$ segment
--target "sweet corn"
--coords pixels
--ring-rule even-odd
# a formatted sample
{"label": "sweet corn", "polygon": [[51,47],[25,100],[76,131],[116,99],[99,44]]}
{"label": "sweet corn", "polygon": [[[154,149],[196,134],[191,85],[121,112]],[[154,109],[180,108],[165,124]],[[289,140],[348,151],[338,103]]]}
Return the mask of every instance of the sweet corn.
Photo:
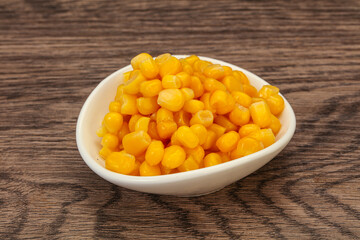
{"label": "sweet corn", "polygon": [[165,108],[161,108],[157,111],[156,118],[156,122],[157,124],[162,121],[173,121],[174,119],[173,112],[170,111]]}
{"label": "sweet corn", "polygon": [[221,82],[213,78],[206,78],[203,84],[206,91],[211,92],[218,90],[226,91],[226,89],[225,85],[221,83]]}
{"label": "sweet corn", "polygon": [[207,167],[214,166],[219,164],[222,163],[222,159],[220,155],[216,153],[210,153],[206,155],[204,159],[204,166]]}
{"label": "sweet corn", "polygon": [[237,91],[235,91],[231,93],[237,103],[238,103],[244,107],[249,108],[252,103],[252,98],[250,96],[243,92]]}
{"label": "sweet corn", "polygon": [[98,137],[103,137],[107,132],[108,134],[108,131],[105,126],[101,126],[97,131],[96,133]]}
{"label": "sweet corn", "polygon": [[130,132],[134,132],[135,131],[135,127],[137,122],[142,116],[143,115],[138,114],[131,116],[131,117],[129,121],[128,127],[130,131]]}
{"label": "sweet corn", "polygon": [[238,133],[234,131],[231,131],[227,133],[218,138],[216,142],[216,146],[218,147],[221,152],[229,152],[235,149],[238,141],[239,141],[239,137],[240,138]]}
{"label": "sweet corn", "polygon": [[211,93],[207,92],[208,93],[204,93],[201,97],[200,99],[204,104],[204,109],[207,110],[211,111],[213,114],[216,113],[216,109],[212,107],[210,103]]}
{"label": "sweet corn", "polygon": [[176,73],[176,77],[180,80],[181,84],[180,85],[184,88],[189,88],[191,85],[191,79],[190,75],[186,72],[181,72],[177,74]]}
{"label": "sweet corn", "polygon": [[141,163],[145,161],[145,153],[140,154],[142,155],[136,156],[136,160],[140,162]]}
{"label": "sweet corn", "polygon": [[169,169],[174,169],[182,165],[186,158],[186,154],[183,148],[179,146],[175,145],[171,146],[170,146],[165,149],[164,156],[161,163],[163,166]]}
{"label": "sweet corn", "polygon": [[203,83],[207,77],[203,74],[199,72],[194,72],[193,75],[194,77],[198,77],[200,79],[201,83]]}
{"label": "sweet corn", "polygon": [[172,134],[170,142],[171,145],[177,145],[181,146],[181,142],[178,140],[177,135],[177,131],[176,131]]}
{"label": "sweet corn", "polygon": [[205,126],[205,127],[209,127],[213,123],[214,117],[211,111],[207,110],[201,110],[194,114],[190,121],[190,125],[199,124],[201,124]]}
{"label": "sweet corn", "polygon": [[161,170],[159,166],[158,165],[154,166],[152,166],[145,161],[141,163],[139,170],[140,176],[154,176],[161,175]]}
{"label": "sweet corn", "polygon": [[199,165],[197,161],[191,156],[190,156],[185,159],[185,160],[177,169],[181,172],[191,171],[192,170],[199,169]]}
{"label": "sweet corn", "polygon": [[276,117],[273,115],[271,115],[271,122],[269,126],[269,129],[270,127],[275,135],[280,131],[281,125],[280,120]]}
{"label": "sweet corn", "polygon": [[271,115],[272,115],[268,106],[265,102],[261,101],[260,102],[256,102],[251,105],[249,109],[250,111],[251,117],[255,124],[259,125],[260,128],[264,128],[270,125],[271,123]]}
{"label": "sweet corn", "polygon": [[184,59],[180,59],[180,61],[182,65],[182,71],[188,73],[186,74],[192,75],[193,73],[193,69],[191,65]]}
{"label": "sweet corn", "polygon": [[191,129],[187,126],[182,126],[178,128],[176,132],[177,139],[181,144],[183,146],[187,148],[194,148],[199,145],[199,139],[196,134],[193,133]]}
{"label": "sweet corn", "polygon": [[234,131],[238,130],[237,129],[237,126],[230,121],[227,117],[220,115],[219,115],[215,117],[214,120],[215,123],[225,128],[226,129],[225,132]]}
{"label": "sweet corn", "polygon": [[162,82],[158,79],[153,79],[155,80],[151,80],[143,82],[140,85],[140,90],[139,90],[141,94],[145,97],[152,97],[157,96],[162,89],[163,89],[162,84]]}
{"label": "sweet corn", "polygon": [[191,77],[191,82],[190,87],[194,92],[195,99],[196,98],[200,97],[202,96],[204,92],[204,88],[201,81],[198,77],[194,76]]}
{"label": "sweet corn", "polygon": [[230,112],[229,117],[230,121],[236,125],[240,126],[244,125],[248,123],[250,119],[250,113],[249,109],[244,107],[237,103],[233,111]]}
{"label": "sweet corn", "polygon": [[165,89],[160,92],[158,97],[157,102],[160,106],[165,108],[171,111],[175,112],[180,110],[183,106],[185,101],[184,102],[184,97],[182,93],[179,89]]}
{"label": "sweet corn", "polygon": [[198,56],[194,55],[192,55],[190,56],[185,58],[186,61],[191,65],[193,65],[195,61],[200,60]]}
{"label": "sweet corn", "polygon": [[221,157],[222,161],[222,163],[227,162],[231,160],[229,154],[230,153],[221,152],[217,152],[217,155],[218,153]]}
{"label": "sweet corn", "polygon": [[211,94],[210,101],[210,106],[215,109],[216,109],[216,113],[223,115],[230,112],[234,109],[235,105],[235,100],[232,95],[227,92],[220,90],[216,90]]}
{"label": "sweet corn", "polygon": [[181,110],[179,111],[174,113],[174,120],[178,127],[183,126],[188,126],[190,122],[191,114],[187,112],[183,111],[185,110]]}
{"label": "sweet corn", "polygon": [[189,100],[185,102],[184,107],[183,106],[184,111],[194,114],[199,111],[204,109],[204,103],[202,101],[198,100],[191,99],[193,100]]}
{"label": "sweet corn", "polygon": [[207,61],[202,60],[198,60],[193,63],[193,67],[194,71],[201,73],[203,73],[206,67],[210,65],[211,65],[211,63]]}
{"label": "sweet corn", "polygon": [[232,68],[227,66],[223,66],[224,71],[225,75],[225,76],[229,76],[232,75],[233,71]]}
{"label": "sweet corn", "polygon": [[198,137],[199,141],[199,145],[201,145],[205,143],[207,136],[207,129],[201,124],[195,124],[190,127],[190,128],[193,133]]}
{"label": "sweet corn", "polygon": [[115,112],[120,113],[121,107],[121,103],[116,101],[114,101],[110,103],[109,106],[109,111],[111,112]]}
{"label": "sweet corn", "polygon": [[233,76],[230,75],[223,78],[222,82],[225,86],[226,88],[229,92],[238,91],[242,92],[243,90],[243,84],[239,81]]}
{"label": "sweet corn", "polygon": [[138,111],[136,101],[137,98],[136,95],[123,94],[121,98],[121,104],[120,113],[126,115],[133,115],[138,113]]}
{"label": "sweet corn", "polygon": [[271,85],[265,85],[259,90],[258,95],[258,96],[264,99],[266,99],[271,96],[274,95],[278,94],[279,92],[279,88],[276,87]]}
{"label": "sweet corn", "polygon": [[271,129],[270,128],[268,129],[262,129],[258,131],[251,132],[248,136],[260,141],[263,143],[264,147],[267,147],[271,145],[275,142],[275,137]]}
{"label": "sweet corn", "polygon": [[244,137],[239,140],[236,148],[231,153],[230,157],[233,159],[239,158],[256,152],[259,151],[264,148],[263,144],[259,141],[253,138],[248,137]]}
{"label": "sweet corn", "polygon": [[251,97],[252,103],[258,102],[262,102],[261,101],[265,102],[265,99],[257,97],[253,97],[252,99]]}
{"label": "sweet corn", "polygon": [[140,53],[131,60],[131,64],[134,70],[139,69],[140,69],[139,64],[140,66],[140,63],[147,59],[152,59],[152,56],[147,53]]}
{"label": "sweet corn", "polygon": [[148,147],[146,151],[145,157],[145,161],[151,166],[154,166],[159,164],[162,160],[164,153],[164,145],[161,141],[155,140],[153,140]]}
{"label": "sweet corn", "polygon": [[184,100],[185,102],[190,100],[194,98],[195,97],[194,92],[191,88],[181,88],[180,90],[182,93],[184,97]]}
{"label": "sweet corn", "polygon": [[144,76],[148,79],[152,79],[156,77],[157,76],[159,72],[159,68],[154,59],[152,58],[147,58],[139,64],[139,66],[140,70],[143,75]]}
{"label": "sweet corn", "polygon": [[157,130],[158,134],[161,139],[169,139],[173,133],[177,130],[177,124],[173,121],[162,121],[158,123],[157,124]]}
{"label": "sweet corn", "polygon": [[203,165],[203,159],[205,155],[205,152],[202,146],[198,146],[192,149],[187,149],[186,147],[185,151],[187,155],[188,156],[192,156],[194,160],[198,163],[199,167],[202,167]]}
{"label": "sweet corn", "polygon": [[117,89],[116,95],[115,97],[115,101],[120,102],[121,102],[121,98],[124,93],[124,85],[122,84],[118,86]]}
{"label": "sweet corn", "polygon": [[182,84],[181,80],[175,75],[167,75],[162,78],[162,87],[165,89],[170,89],[175,88],[173,89],[181,88]]}
{"label": "sweet corn", "polygon": [[123,122],[121,129],[119,131],[117,137],[118,135],[119,142],[122,142],[123,137],[129,133],[130,133],[129,126],[128,128],[128,124],[127,122]]}
{"label": "sweet corn", "polygon": [[148,127],[150,122],[150,118],[148,117],[143,117],[139,118],[135,125],[135,131],[141,131],[148,132]]}
{"label": "sweet corn", "polygon": [[136,131],[138,132],[133,132],[128,134],[124,136],[122,143],[126,152],[131,154],[135,156],[138,156],[145,152],[147,148],[151,142],[151,139],[149,135],[144,131]]}
{"label": "sweet corn", "polygon": [[170,169],[165,167],[161,164],[159,164],[161,171],[162,175],[172,174],[175,173],[180,172],[176,169],[178,168],[172,169]]}
{"label": "sweet corn", "polygon": [[123,123],[123,118],[121,114],[116,112],[109,112],[111,113],[107,113],[104,118],[104,124],[108,132],[112,133],[117,134],[117,133],[120,129]]}
{"label": "sweet corn", "polygon": [[215,123],[214,123],[207,129],[214,131],[216,133],[216,137],[218,138],[223,135],[224,135],[224,134],[226,130],[226,128],[222,126]]}
{"label": "sweet corn", "polygon": [[124,93],[131,94],[135,94],[139,93],[140,88],[140,84],[145,81],[146,81],[146,79],[139,70],[135,70],[131,73],[130,78],[125,84],[123,88],[124,92]]}
{"label": "sweet corn", "polygon": [[157,130],[157,126],[156,122],[152,121],[150,121],[148,128],[148,133],[151,138],[151,139],[155,140],[159,140],[161,139],[159,135],[158,134]]}
{"label": "sweet corn", "polygon": [[106,168],[112,171],[123,174],[130,174],[135,168],[135,157],[132,155],[123,151],[119,152],[113,152],[106,158],[105,165]]}
{"label": "sweet corn", "polygon": [[256,131],[260,131],[260,127],[258,125],[254,124],[246,124],[242,126],[241,127],[239,130],[239,134],[241,138],[242,138],[249,135],[252,132]]}
{"label": "sweet corn", "polygon": [[266,97],[266,101],[269,107],[272,114],[274,115],[278,115],[283,111],[284,107],[285,107],[283,98],[280,95],[276,94],[271,96],[270,95],[267,99]]}
{"label": "sweet corn", "polygon": [[207,135],[206,141],[205,142],[202,146],[204,150],[207,150],[214,146],[217,139],[217,136],[215,132],[211,130],[208,130]]}
{"label": "sweet corn", "polygon": [[250,83],[247,77],[243,72],[236,70],[235,69],[232,73],[233,76],[239,81],[243,84],[249,85]]}
{"label": "sweet corn", "polygon": [[136,100],[137,106],[137,108],[140,113],[144,115],[149,115],[156,112],[159,108],[159,106],[157,103],[157,97],[145,98],[147,97],[141,97]]}
{"label": "sweet corn", "polygon": [[162,54],[156,57],[155,60],[155,61],[158,65],[160,67],[167,61],[172,57],[170,53],[164,53],[166,54]]}
{"label": "sweet corn", "polygon": [[180,72],[182,71],[182,66],[180,62],[177,58],[172,56],[173,57],[171,57],[165,61],[164,61],[160,67],[160,76],[163,77],[167,75],[175,75]]}
{"label": "sweet corn", "polygon": [[258,93],[257,94],[257,89],[251,85],[244,84],[243,87],[244,94],[245,93],[247,94],[251,97],[257,97]]}
{"label": "sweet corn", "polygon": [[132,71],[127,71],[129,72],[125,72],[123,75],[123,81],[126,82],[130,79],[130,74],[131,76]]}
{"label": "sweet corn", "polygon": [[207,77],[220,80],[221,79],[225,76],[225,71],[223,67],[221,65],[217,64],[211,64],[206,67],[203,72],[206,77],[207,75]]}
{"label": "sweet corn", "polygon": [[110,148],[106,147],[102,147],[100,151],[99,150],[99,155],[104,159],[105,159],[113,152]]}
{"label": "sweet corn", "polygon": [[135,161],[135,165],[134,170],[128,175],[136,176],[140,176],[139,167],[140,169],[141,162],[140,162],[136,160]]}

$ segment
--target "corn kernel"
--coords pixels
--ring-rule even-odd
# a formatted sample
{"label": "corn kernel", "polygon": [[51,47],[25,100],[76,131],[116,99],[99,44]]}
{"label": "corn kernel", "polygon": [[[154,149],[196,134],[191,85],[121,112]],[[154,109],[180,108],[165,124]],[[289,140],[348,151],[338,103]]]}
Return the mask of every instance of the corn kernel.
{"label": "corn kernel", "polygon": [[169,169],[173,169],[178,167],[181,165],[182,165],[186,158],[186,154],[183,148],[179,146],[175,145],[171,146],[170,146],[165,149],[164,156],[161,163],[163,166]]}
{"label": "corn kernel", "polygon": [[102,147],[100,151],[99,150],[99,155],[104,159],[105,159],[113,152],[110,148],[106,147]]}
{"label": "corn kernel", "polygon": [[176,77],[180,80],[181,84],[180,85],[184,88],[189,88],[191,84],[191,78],[189,74],[185,72],[181,72],[177,74],[176,73]]}
{"label": "corn kernel", "polygon": [[283,98],[280,95],[276,94],[277,95],[268,96],[270,97],[266,98],[266,101],[269,107],[272,114],[274,115],[278,115],[283,111],[284,107],[285,107]]}
{"label": "corn kernel", "polygon": [[193,70],[192,66],[184,59],[180,59],[180,61],[182,65],[182,71],[188,73],[186,74],[192,75],[194,71]]}
{"label": "corn kernel", "polygon": [[184,97],[184,100],[185,102],[190,100],[194,98],[195,97],[194,92],[191,88],[181,88],[180,90],[182,93]]}
{"label": "corn kernel", "polygon": [[207,93],[209,92],[205,93],[201,96],[200,100],[204,103],[204,109],[207,110],[211,111],[212,113],[216,113],[216,109],[212,107],[210,103],[211,93]]}
{"label": "corn kernel", "polygon": [[152,121],[150,121],[148,129],[148,133],[151,138],[151,139],[155,140],[159,140],[161,139],[159,135],[158,134],[157,130],[157,126],[156,122]]}
{"label": "corn kernel", "polygon": [[152,166],[145,161],[141,163],[139,170],[140,176],[154,176],[161,175],[161,171],[160,166],[156,165],[157,166]]}
{"label": "corn kernel", "polygon": [[195,124],[190,127],[190,128],[193,133],[198,137],[199,141],[199,145],[201,145],[205,143],[207,136],[207,130],[204,125],[200,124]]}
{"label": "corn kernel", "polygon": [[122,142],[123,137],[129,133],[130,133],[129,126],[128,128],[128,124],[127,122],[123,122],[123,124],[120,130],[119,131],[117,137],[118,135],[119,142]]}
{"label": "corn kernel", "polygon": [[179,89],[163,89],[159,94],[157,102],[160,106],[165,108],[171,111],[175,112],[180,110],[183,106],[185,101],[184,102],[184,97],[182,93]]}
{"label": "corn kernel", "polygon": [[181,88],[182,84],[181,80],[175,75],[167,75],[162,78],[162,87],[165,89],[170,89],[175,88],[173,89]]}
{"label": "corn kernel", "polygon": [[251,97],[257,97],[258,93],[257,94],[257,89],[251,85],[244,84],[243,87],[244,94],[245,93],[247,94]]}
{"label": "corn kernel", "polygon": [[218,147],[221,152],[229,152],[235,149],[239,140],[239,138],[240,138],[238,133],[234,131],[231,131],[227,133],[218,138],[216,142],[216,146]]}
{"label": "corn kernel", "polygon": [[170,111],[165,108],[161,108],[157,111],[156,118],[156,122],[157,124],[162,121],[173,121],[174,119],[173,112]]}
{"label": "corn kernel", "polygon": [[194,92],[195,98],[197,98],[203,95],[204,91],[204,88],[201,81],[198,77],[194,76],[192,76],[191,79],[191,83],[190,87]]}
{"label": "corn kernel", "polygon": [[143,117],[139,118],[135,125],[135,131],[141,131],[148,132],[148,127],[150,122],[150,118],[148,117]]}
{"label": "corn kernel", "polygon": [[194,55],[192,55],[190,56],[185,58],[186,61],[191,65],[193,65],[195,61],[200,60],[198,56]]}
{"label": "corn kernel", "polygon": [[191,156],[190,156],[188,157],[187,157],[183,163],[177,168],[180,172],[184,172],[194,170],[199,169],[199,165],[195,159]]}
{"label": "corn kernel", "polygon": [[204,166],[207,167],[214,166],[219,164],[222,163],[222,159],[220,155],[216,153],[210,153],[206,155],[204,159]]}
{"label": "corn kernel", "polygon": [[179,111],[174,113],[174,120],[178,127],[183,126],[188,126],[190,122],[191,114],[182,110]]}
{"label": "corn kernel", "polygon": [[254,124],[246,124],[242,126],[241,127],[239,130],[239,134],[241,138],[242,138],[249,135],[252,132],[261,130],[260,129],[260,127],[258,125]]}
{"label": "corn kernel", "polygon": [[225,71],[223,67],[221,65],[217,64],[211,64],[206,67],[203,72],[205,76],[210,77],[208,78],[218,79],[218,80],[223,78],[225,75]]}
{"label": "corn kernel", "polygon": [[182,126],[178,128],[176,132],[177,139],[181,144],[183,146],[187,148],[194,148],[199,145],[199,139],[196,134],[194,134],[188,126]]}
{"label": "corn kernel", "polygon": [[139,54],[133,58],[132,57],[131,64],[134,70],[139,69],[139,67],[140,63],[147,59],[151,58],[152,60],[152,56],[147,53],[141,53]]}
{"label": "corn kernel", "polygon": [[119,152],[113,152],[106,158],[105,163],[105,167],[110,170],[118,173],[125,174],[130,174],[135,168],[135,157],[132,155],[123,151]]}
{"label": "corn kernel", "polygon": [[278,94],[279,92],[279,88],[276,87],[271,85],[265,85],[259,90],[258,95],[260,97],[266,99],[271,96],[274,95]]}
{"label": "corn kernel", "polygon": [[146,79],[139,70],[135,70],[131,73],[130,78],[125,84],[123,88],[124,93],[131,94],[135,94],[139,93],[140,88],[140,84],[145,81],[146,81]]}
{"label": "corn kernel", "polygon": [[128,72],[123,73],[123,82],[126,83],[130,78],[130,74],[131,76],[132,71],[128,71]]}
{"label": "corn kernel", "polygon": [[202,101],[198,100],[191,99],[193,100],[189,100],[185,102],[184,107],[183,106],[184,111],[194,114],[199,111],[204,109],[204,103]]}
{"label": "corn kernel", "polygon": [[225,86],[226,88],[229,92],[238,91],[243,91],[243,84],[239,81],[233,76],[227,76],[223,78],[222,82]]}
{"label": "corn kernel", "polygon": [[[269,128],[267,129],[262,129],[259,131],[260,135],[260,140],[263,144],[265,148],[271,145],[275,142],[275,137],[271,129]],[[252,137],[252,134],[256,132],[253,132],[249,134],[248,137]]]}
{"label": "corn kernel", "polygon": [[170,169],[165,167],[161,164],[159,164],[161,171],[162,175],[164,175],[176,173],[178,172],[177,168],[173,169]]}
{"label": "corn kernel", "polygon": [[162,121],[158,123],[157,124],[157,130],[158,134],[161,139],[169,139],[173,133],[177,130],[177,124],[173,121]]}
{"label": "corn kernel", "polygon": [[240,126],[244,125],[248,123],[250,119],[250,113],[249,109],[242,106],[240,104],[236,104],[236,105],[233,111],[231,113],[230,111],[229,117],[230,121],[236,125]]}
{"label": "corn kernel", "polygon": [[164,53],[166,54],[162,54],[156,57],[155,60],[155,61],[158,65],[160,67],[167,61],[172,57],[170,53]]}
{"label": "corn kernel", "polygon": [[255,124],[259,125],[260,128],[264,128],[270,125],[271,123],[271,115],[272,115],[268,106],[266,103],[261,101],[262,102],[256,102],[251,105],[249,109],[250,111],[251,117]]}
{"label": "corn kernel", "polygon": [[218,115],[220,116],[215,117],[214,122],[219,125],[225,128],[227,130],[224,132],[235,131],[237,130],[237,126],[230,121],[229,119],[224,116]]}
{"label": "corn kernel", "polygon": [[170,142],[171,145],[177,145],[181,146],[181,142],[178,140],[177,135],[177,131],[176,131],[172,134]]}
{"label": "corn kernel", "polygon": [[139,114],[136,114],[132,116],[131,117],[128,124],[128,129],[129,127],[130,132],[134,132],[135,130],[135,128],[137,121],[143,116]]}
{"label": "corn kernel", "polygon": [[153,166],[158,165],[161,161],[163,157],[164,153],[164,146],[162,142],[157,140],[153,141],[152,141],[146,151],[145,157],[145,161],[151,166]]}
{"label": "corn kernel", "polygon": [[230,153],[220,152],[216,152],[221,156],[222,162],[223,163],[227,162],[231,160],[229,154]]}
{"label": "corn kernel", "polygon": [[200,83],[203,83],[207,77],[203,74],[199,72],[194,72],[193,75],[195,77],[200,78],[198,79],[202,82]]}
{"label": "corn kernel", "polygon": [[116,95],[115,97],[115,101],[120,102],[121,102],[122,95],[124,94],[124,85],[122,84],[118,86],[117,89]]}
{"label": "corn kernel", "polygon": [[215,123],[214,123],[207,129],[214,131],[216,134],[217,138],[218,138],[224,134],[226,130],[226,128],[222,126]]}
{"label": "corn kernel", "polygon": [[145,97],[152,97],[157,96],[162,89],[162,82],[158,79],[153,79],[155,80],[151,80],[143,82],[140,85],[140,90],[139,90],[141,94]]}
{"label": "corn kernel", "polygon": [[148,79],[152,79],[156,77],[157,76],[159,72],[159,68],[154,59],[152,58],[148,58],[144,60],[139,64],[139,66],[140,70],[143,75],[144,76]]}
{"label": "corn kernel", "polygon": [[120,129],[123,123],[123,118],[121,114],[119,113],[113,112],[109,112],[111,113],[107,113],[104,118],[104,124],[109,133],[114,133],[116,134]]}
{"label": "corn kernel", "polygon": [[121,103],[116,101],[114,101],[110,103],[109,106],[109,111],[111,112],[115,112],[120,113],[121,107]]}
{"label": "corn kernel", "polygon": [[205,142],[202,146],[204,150],[207,150],[214,146],[217,139],[217,136],[215,132],[211,130],[208,130],[207,135],[206,141]]}
{"label": "corn kernel", "polygon": [[234,70],[232,74],[235,78],[243,84],[245,84],[249,85],[250,83],[247,77],[243,72],[236,70]]}
{"label": "corn kernel", "polygon": [[220,90],[216,90],[211,94],[210,101],[210,106],[215,109],[216,109],[216,113],[217,113],[222,115],[230,112],[234,109],[235,105],[235,100],[232,95],[227,92]]}
{"label": "corn kernel", "polygon": [[133,115],[138,113],[138,111],[136,101],[137,98],[136,95],[123,94],[121,98],[121,106],[120,113],[126,115]]}
{"label": "corn kernel", "polygon": [[214,117],[211,111],[207,110],[201,110],[194,114],[190,121],[190,125],[199,124],[201,124],[205,126],[205,127],[209,127],[213,123]]}
{"label": "corn kernel", "polygon": [[107,132],[108,134],[108,131],[105,126],[101,126],[97,131],[96,133],[98,137],[103,137]]}
{"label": "corn kernel", "polygon": [[269,126],[269,129],[270,127],[275,135],[280,131],[281,125],[280,120],[276,117],[273,115],[271,115],[271,122]]}
{"label": "corn kernel", "polygon": [[171,57],[165,61],[164,61],[160,67],[160,76],[163,77],[167,75],[175,75],[180,72],[182,71],[182,66],[180,62],[177,58],[172,56],[173,57]]}
{"label": "corn kernel", "polygon": [[252,99],[251,97],[252,103],[258,102],[262,102],[261,101],[265,102],[265,99],[257,97],[253,97]]}
{"label": "corn kernel", "polygon": [[147,97],[141,97],[136,100],[137,106],[138,111],[142,114],[145,115],[149,115],[155,112],[159,109],[159,105],[157,103],[157,97],[145,98]]}
{"label": "corn kernel", "polygon": [[204,85],[204,89],[209,92],[214,92],[212,91],[219,90],[226,91],[226,88],[224,84],[223,84],[219,81],[213,78],[206,78],[203,84]]}
{"label": "corn kernel", "polygon": [[235,91],[231,93],[237,103],[238,103],[244,107],[249,108],[252,103],[252,98],[250,96],[243,92],[237,91]]}
{"label": "corn kernel", "polygon": [[133,132],[128,134],[124,136],[122,143],[126,152],[131,154],[135,156],[138,156],[145,152],[145,151],[151,142],[151,139],[149,135],[144,131],[136,131],[138,132]]}
{"label": "corn kernel", "polygon": [[202,167],[203,165],[203,159],[205,155],[205,152],[202,146],[198,146],[192,149],[185,149],[187,156],[192,156],[195,161],[199,164],[199,167]]}
{"label": "corn kernel", "polygon": [[134,170],[128,175],[136,176],[140,176],[139,167],[140,169],[141,162],[140,162],[136,160],[135,161],[135,165]]}
{"label": "corn kernel", "polygon": [[241,138],[238,143],[236,149],[233,150],[230,155],[231,159],[234,159],[249,155],[250,154],[254,153],[263,149],[264,148],[263,144],[259,141],[255,139],[248,137],[243,137],[245,138]]}
{"label": "corn kernel", "polygon": [[225,76],[228,76],[232,75],[233,71],[231,67],[227,66],[223,66]]}
{"label": "corn kernel", "polygon": [[145,153],[140,154],[142,155],[136,156],[136,160],[140,162],[141,163],[145,161]]}

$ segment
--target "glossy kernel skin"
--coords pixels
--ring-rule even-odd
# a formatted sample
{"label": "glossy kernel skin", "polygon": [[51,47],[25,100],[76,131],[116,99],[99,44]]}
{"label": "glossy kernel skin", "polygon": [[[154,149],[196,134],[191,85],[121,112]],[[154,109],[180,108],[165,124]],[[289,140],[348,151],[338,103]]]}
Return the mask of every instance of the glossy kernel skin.
{"label": "glossy kernel skin", "polygon": [[184,162],[177,168],[180,172],[184,172],[194,170],[199,169],[199,163],[193,158],[194,157],[190,155],[190,156],[186,158]]}
{"label": "glossy kernel skin", "polygon": [[184,104],[185,103],[183,94],[182,93],[179,89],[165,89],[161,91],[158,96],[157,103],[162,107],[174,112],[181,110]]}
{"label": "glossy kernel skin", "polygon": [[270,109],[266,103],[262,101],[258,102],[256,102],[251,105],[249,109],[250,111],[251,117],[255,124],[257,124],[260,128],[264,128],[270,125],[271,123],[271,114],[272,116]]}
{"label": "glossy kernel skin", "polygon": [[214,166],[222,163],[222,159],[220,155],[216,153],[209,153],[209,154],[205,156],[204,161],[204,166],[207,167]]}
{"label": "glossy kernel skin", "polygon": [[134,170],[135,166],[135,157],[132,155],[123,151],[119,152],[113,152],[106,158],[105,165],[106,168],[112,171],[123,174],[129,174]]}
{"label": "glossy kernel skin", "polygon": [[152,56],[150,54],[146,53],[141,53],[139,54],[133,58],[132,57],[131,64],[134,70],[140,69],[139,64],[140,66],[140,63],[147,59],[152,59]]}
{"label": "glossy kernel skin", "polygon": [[178,128],[177,133],[177,137],[178,141],[182,144],[182,146],[189,148],[194,148],[199,145],[199,139],[196,134],[194,134],[190,127],[186,126],[182,126]]}
{"label": "glossy kernel skin", "polygon": [[180,166],[184,162],[186,158],[186,154],[183,148],[179,146],[175,145],[174,146],[170,146],[165,149],[164,156],[161,163],[163,166],[169,169],[174,169]]}
{"label": "glossy kernel skin", "polygon": [[159,106],[157,103],[157,97],[149,97],[151,98],[143,97],[139,97],[141,98],[137,98],[136,103],[137,108],[139,112],[143,115],[149,115],[156,112],[159,108]]}
{"label": "glossy kernel skin", "polygon": [[194,114],[199,111],[204,109],[205,106],[203,102],[199,100],[197,100],[191,99],[193,100],[186,101],[183,108],[184,110],[184,111]]}
{"label": "glossy kernel skin", "polygon": [[144,153],[150,144],[151,143],[151,139],[149,135],[144,131],[136,131],[138,132],[133,132],[128,134],[124,136],[122,143],[126,152],[131,154],[135,156],[139,156]]}
{"label": "glossy kernel skin", "polygon": [[162,87],[165,89],[170,89],[175,88],[173,89],[178,89],[182,87],[182,83],[180,79],[175,75],[167,75],[163,77],[162,82]]}
{"label": "glossy kernel skin", "polygon": [[157,76],[159,72],[159,68],[154,59],[152,58],[148,58],[144,60],[139,64],[139,66],[140,70],[143,75],[144,76],[148,79],[152,79],[156,77]]}
{"label": "glossy kernel skin", "polygon": [[229,152],[235,149],[238,142],[240,138],[238,133],[234,131],[231,131],[227,133],[218,138],[216,142],[216,146],[218,147],[220,151],[225,153],[228,152]]}
{"label": "glossy kernel skin", "polygon": [[201,124],[205,126],[205,127],[209,127],[213,122],[214,118],[212,112],[208,110],[201,110],[194,114],[190,121],[190,125],[199,124]]}
{"label": "glossy kernel skin", "polygon": [[139,172],[140,176],[156,176],[161,175],[161,170],[159,166],[157,165],[153,166],[147,163],[149,162],[145,161],[143,162],[142,162],[139,168]]}
{"label": "glossy kernel skin", "polygon": [[158,95],[159,93],[163,88],[162,86],[162,82],[158,79],[154,79],[152,80],[146,81],[141,83],[140,86],[140,90],[139,90],[141,94],[145,97],[154,97]]}
{"label": "glossy kernel skin", "polygon": [[107,113],[104,118],[104,124],[108,132],[116,134],[120,129],[122,126],[123,122],[123,118],[121,114],[116,112],[109,112],[111,113]]}
{"label": "glossy kernel skin", "polygon": [[244,107],[239,104],[236,104],[235,108],[230,112],[229,117],[230,121],[235,124],[235,125],[240,126],[244,125],[248,123],[250,119],[250,113],[249,109]]}
{"label": "glossy kernel skin", "polygon": [[242,138],[249,135],[252,132],[256,131],[260,131],[260,127],[258,125],[254,124],[249,123],[251,124],[246,124],[242,126],[239,130],[239,134],[241,138]]}
{"label": "glossy kernel skin", "polygon": [[190,128],[193,133],[197,136],[199,140],[199,144],[201,145],[205,143],[207,136],[207,130],[205,126],[201,124],[195,124],[190,127]]}
{"label": "glossy kernel skin", "polygon": [[234,159],[249,155],[256,152],[261,150],[264,148],[263,144],[259,141],[253,138],[249,137],[244,137],[239,140],[236,148],[231,153],[231,159]]}

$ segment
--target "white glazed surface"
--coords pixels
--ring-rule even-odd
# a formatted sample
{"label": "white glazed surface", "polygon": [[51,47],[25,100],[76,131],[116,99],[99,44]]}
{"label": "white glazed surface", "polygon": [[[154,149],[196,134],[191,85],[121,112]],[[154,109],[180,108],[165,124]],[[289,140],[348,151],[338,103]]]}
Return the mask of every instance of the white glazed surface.
{"label": "white glazed surface", "polygon": [[[294,133],[296,125],[295,113],[288,102],[284,97],[285,103],[285,108],[279,119],[282,123],[282,127],[276,138],[276,142],[272,145],[260,151],[250,155],[218,165],[182,173],[150,177],[129,176],[116,173],[108,170],[104,168],[104,160],[99,156],[100,144],[101,139],[96,135],[96,131],[100,126],[104,116],[108,111],[109,103],[113,100],[116,93],[117,86],[122,83],[123,73],[132,70],[130,65],[115,72],[103,80],[91,93],[84,104],[80,112],[77,123],[76,132],[76,139],[78,148],[81,155],[86,164],[98,175],[108,181],[116,185],[130,189],[143,192],[158,194],[181,196],[195,196],[202,195],[216,191],[250,174],[263,166],[276,156],[290,141]],[[239,70],[245,73],[253,86],[259,89],[268,83],[254,74],[244,69],[222,61],[205,57],[200,57],[201,59],[210,61],[215,64],[219,64],[231,67],[234,70]],[[178,58],[183,58],[188,56],[182,55],[174,55]]]}

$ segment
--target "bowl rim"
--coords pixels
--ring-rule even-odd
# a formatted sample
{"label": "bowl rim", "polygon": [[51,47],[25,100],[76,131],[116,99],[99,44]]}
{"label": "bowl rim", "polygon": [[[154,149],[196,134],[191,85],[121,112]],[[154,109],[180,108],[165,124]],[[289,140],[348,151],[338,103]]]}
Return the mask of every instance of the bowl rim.
{"label": "bowl rim", "polygon": [[[104,79],[95,87],[87,98],[80,111],[76,126],[76,141],[79,152],[84,161],[88,166],[92,170],[97,174],[107,180],[118,182],[146,185],[151,185],[159,183],[169,183],[188,180],[195,178],[202,177],[207,175],[225,171],[239,165],[245,164],[255,159],[261,158],[278,150],[282,150],[290,141],[296,129],[296,118],[293,109],[285,97],[280,93],[284,100],[286,109],[288,107],[289,115],[289,125],[287,130],[281,138],[271,145],[259,151],[249,155],[220,164],[214,166],[173,174],[153,176],[137,176],[125,175],[108,170],[96,162],[87,151],[81,138],[82,129],[81,126],[85,119],[85,114],[86,110],[89,106],[91,100],[101,90],[103,85],[125,69],[132,65],[128,65],[121,68],[109,75]],[[201,56],[197,56],[201,59],[211,61],[214,63],[229,66],[234,69],[242,71],[247,75],[251,75],[254,77],[264,85],[268,85],[270,84],[255,74],[247,70],[232,64],[217,59]],[[183,58],[190,55],[172,55],[178,58]]]}

